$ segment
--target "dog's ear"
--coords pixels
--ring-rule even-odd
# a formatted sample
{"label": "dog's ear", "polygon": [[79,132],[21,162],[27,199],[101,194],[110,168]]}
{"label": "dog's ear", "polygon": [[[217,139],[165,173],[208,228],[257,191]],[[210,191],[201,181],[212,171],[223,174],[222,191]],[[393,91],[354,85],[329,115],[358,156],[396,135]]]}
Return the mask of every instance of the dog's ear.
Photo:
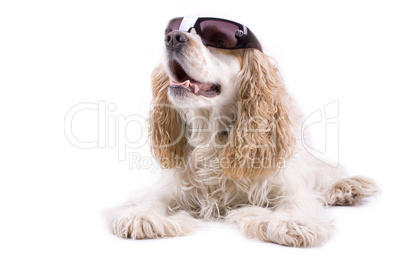
{"label": "dog's ear", "polygon": [[180,114],[175,108],[168,98],[169,77],[160,64],[153,72],[151,76],[153,97],[152,106],[149,118],[151,149],[154,156],[158,161],[162,168],[173,168],[181,166],[183,163],[183,148],[185,145],[185,139],[184,134],[185,126]]}
{"label": "dog's ear", "polygon": [[288,97],[280,74],[276,66],[272,63],[272,59],[259,51],[254,49],[244,50],[243,64],[242,69],[236,83],[239,89],[238,98],[238,112],[232,129],[229,134],[229,142],[222,151],[220,155],[220,159],[224,174],[234,179],[251,178],[251,179],[264,177],[277,172],[286,159],[292,154],[295,142],[295,138],[289,116]]}

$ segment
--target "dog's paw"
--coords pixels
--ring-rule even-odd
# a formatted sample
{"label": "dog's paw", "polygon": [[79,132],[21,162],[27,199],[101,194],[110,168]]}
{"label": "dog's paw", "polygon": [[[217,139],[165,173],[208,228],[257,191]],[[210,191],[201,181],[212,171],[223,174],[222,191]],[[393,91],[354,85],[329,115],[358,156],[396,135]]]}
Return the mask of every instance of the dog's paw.
{"label": "dog's paw", "polygon": [[109,213],[108,220],[109,230],[115,235],[122,238],[143,239],[147,239],[182,236],[191,232],[197,224],[197,221],[186,212],[182,212],[169,216],[164,215],[159,212],[147,211],[143,211],[135,209],[130,209],[120,213],[116,212]]}
{"label": "dog's paw", "polygon": [[343,206],[349,206],[357,204],[366,198],[374,196],[378,191],[378,187],[375,182],[369,179],[365,178],[355,177],[350,177],[352,178],[347,178],[335,183],[331,190],[326,197],[326,201],[328,205]]}
{"label": "dog's paw", "polygon": [[240,229],[247,237],[251,237],[266,242],[271,242],[285,246],[298,247],[306,247],[317,246],[328,240],[331,236],[333,232],[333,225],[328,222],[324,222],[313,219],[306,221],[298,220],[290,216],[289,213],[277,212],[259,207],[253,207],[245,207],[230,211],[226,217],[226,221],[239,224]]}
{"label": "dog's paw", "polygon": [[305,223],[295,220],[270,220],[266,221],[254,221],[246,222],[242,228],[246,235],[263,241],[276,243],[280,245],[294,247],[307,247],[318,246],[329,239],[333,232],[333,227],[331,223],[323,222]]}

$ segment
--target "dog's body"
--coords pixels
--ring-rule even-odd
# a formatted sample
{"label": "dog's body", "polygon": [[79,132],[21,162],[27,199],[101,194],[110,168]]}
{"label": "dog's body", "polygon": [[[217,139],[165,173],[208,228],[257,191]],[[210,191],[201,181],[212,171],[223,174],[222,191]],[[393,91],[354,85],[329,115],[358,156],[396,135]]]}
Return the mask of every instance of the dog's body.
{"label": "dog's body", "polygon": [[340,167],[335,168],[328,166],[305,151],[302,145],[300,131],[303,117],[295,103],[287,93],[278,71],[270,58],[256,49],[224,50],[205,46],[199,36],[193,32],[174,31],[166,35],[166,51],[162,65],[156,68],[152,76],[154,105],[150,117],[152,150],[156,158],[164,169],[160,184],[139,203],[130,202],[108,213],[109,227],[114,234],[121,237],[139,239],[185,235],[195,228],[199,219],[221,219],[238,224],[245,235],[265,241],[290,246],[315,246],[328,239],[332,232],[332,225],[322,214],[325,205],[354,205],[363,198],[373,196],[378,187],[370,180],[357,177],[347,177]]}

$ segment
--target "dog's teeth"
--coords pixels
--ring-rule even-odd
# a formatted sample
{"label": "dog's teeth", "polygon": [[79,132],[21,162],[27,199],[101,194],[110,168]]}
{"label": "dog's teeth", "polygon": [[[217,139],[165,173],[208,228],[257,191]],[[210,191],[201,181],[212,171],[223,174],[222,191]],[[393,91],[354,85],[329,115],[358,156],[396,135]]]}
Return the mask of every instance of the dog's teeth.
{"label": "dog's teeth", "polygon": [[190,81],[188,80],[186,80],[184,84],[185,87],[189,87],[190,85]]}

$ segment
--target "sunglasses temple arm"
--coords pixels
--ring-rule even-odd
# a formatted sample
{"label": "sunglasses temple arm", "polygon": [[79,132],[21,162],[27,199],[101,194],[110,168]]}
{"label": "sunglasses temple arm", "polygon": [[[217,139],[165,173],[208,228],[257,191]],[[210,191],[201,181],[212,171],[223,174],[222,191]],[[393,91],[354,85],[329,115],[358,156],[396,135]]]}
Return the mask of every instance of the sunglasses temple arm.
{"label": "sunglasses temple arm", "polygon": [[247,39],[248,37],[247,43],[248,43],[247,47],[250,48],[255,48],[263,52],[262,46],[257,38],[249,28],[247,28]]}

